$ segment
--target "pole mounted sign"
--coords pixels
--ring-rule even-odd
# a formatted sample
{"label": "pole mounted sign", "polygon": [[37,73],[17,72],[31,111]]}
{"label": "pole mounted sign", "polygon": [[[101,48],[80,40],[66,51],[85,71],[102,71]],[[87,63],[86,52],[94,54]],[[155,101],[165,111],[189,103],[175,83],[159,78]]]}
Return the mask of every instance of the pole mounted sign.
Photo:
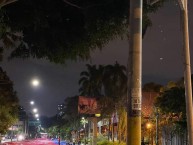
{"label": "pole mounted sign", "polygon": [[87,97],[83,96],[79,96],[78,108],[78,112],[81,114],[95,114],[100,113],[99,108],[97,105],[97,101],[96,98]]}
{"label": "pole mounted sign", "polygon": [[131,100],[132,98],[131,104],[132,102],[132,109],[134,112],[139,111],[141,111],[141,91],[137,88],[138,89],[134,89],[136,88],[132,89],[131,96],[132,94]]}

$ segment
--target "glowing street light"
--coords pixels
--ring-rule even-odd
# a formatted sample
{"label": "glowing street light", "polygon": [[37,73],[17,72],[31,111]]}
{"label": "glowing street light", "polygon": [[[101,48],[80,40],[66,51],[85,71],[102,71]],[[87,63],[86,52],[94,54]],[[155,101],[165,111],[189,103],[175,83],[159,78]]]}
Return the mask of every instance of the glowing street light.
{"label": "glowing street light", "polygon": [[36,109],[35,107],[33,110],[34,113],[37,113],[38,111],[37,107]]}
{"label": "glowing street light", "polygon": [[152,140],[153,142],[152,137],[151,131],[152,125],[152,124],[148,122],[146,125],[146,127],[149,131],[149,144],[153,145],[151,144],[153,144]]}
{"label": "glowing street light", "polygon": [[152,125],[151,123],[147,123],[146,125],[147,129],[151,129]]}
{"label": "glowing street light", "polygon": [[35,117],[38,118],[39,116],[39,114],[35,114]]}
{"label": "glowing street light", "polygon": [[31,82],[32,86],[36,87],[39,86],[40,83],[38,79],[33,79]]}
{"label": "glowing street light", "polygon": [[83,117],[81,119],[81,124],[83,124],[84,130],[84,132],[85,144],[86,145],[86,131],[85,127],[87,126],[85,126],[88,122],[88,120]]}
{"label": "glowing street light", "polygon": [[33,105],[34,105],[34,101],[30,101],[30,104]]}
{"label": "glowing street light", "polygon": [[83,116],[81,119],[81,123],[82,123],[84,128],[86,127],[84,126],[88,123],[88,119],[87,121]]}
{"label": "glowing street light", "polygon": [[102,115],[98,113],[99,114],[95,114],[95,117],[100,117]]}

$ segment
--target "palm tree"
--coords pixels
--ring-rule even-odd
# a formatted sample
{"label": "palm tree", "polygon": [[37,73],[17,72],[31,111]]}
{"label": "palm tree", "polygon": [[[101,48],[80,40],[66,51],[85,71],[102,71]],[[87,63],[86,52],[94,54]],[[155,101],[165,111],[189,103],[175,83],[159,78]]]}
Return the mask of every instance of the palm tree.
{"label": "palm tree", "polygon": [[[127,83],[126,71],[126,67],[122,65],[118,65],[117,60],[114,65],[108,65],[105,67],[104,80],[103,79],[105,95],[107,97],[103,98],[109,101],[106,101],[106,102],[106,106],[103,106],[103,112],[105,112],[109,115],[110,115],[115,112],[119,114],[119,118],[124,118],[125,113],[119,113],[121,112],[125,109],[123,109],[123,103],[126,101],[123,99],[126,93],[126,87],[127,89],[126,81]],[[121,131],[123,133],[122,135],[124,134],[124,130],[121,130],[124,125],[124,121],[121,121],[120,125],[121,125],[119,132]],[[114,122],[112,122],[113,126],[112,127],[112,138],[114,142]],[[105,102],[105,101],[101,100],[104,102]],[[107,112],[108,110],[109,114]]]}
{"label": "palm tree", "polygon": [[[123,96],[126,96],[126,91],[127,85],[126,87],[127,78],[125,74],[126,74],[126,67],[115,62],[115,64],[113,65],[101,66],[100,64],[98,68],[97,69],[96,65],[92,65],[87,64],[87,67],[88,71],[81,72],[81,74],[82,78],[80,79],[79,84],[81,84],[80,92],[84,95],[97,96],[101,96],[99,100],[99,103],[101,108],[102,116],[105,117],[109,117],[109,121],[113,113],[117,112],[121,114],[120,115],[120,119],[125,117],[125,113],[120,113],[125,109],[123,109],[122,105],[125,101]],[[123,132],[126,125],[124,119],[121,122],[120,130]],[[124,133],[121,135],[124,136]],[[114,138],[113,135],[112,133],[112,137]]]}
{"label": "palm tree", "polygon": [[87,64],[87,71],[84,71],[80,73],[81,78],[79,81],[79,85],[81,85],[79,92],[82,94],[80,95],[97,96],[106,96],[113,99],[113,101],[120,101],[122,96],[124,96],[126,93],[126,83],[127,79],[126,74],[126,67],[122,65],[119,65],[116,61],[114,65],[109,65],[105,66],[99,65],[98,69],[96,65],[91,65]]}
{"label": "palm tree", "polygon": [[86,65],[87,67],[87,71],[85,71],[81,72],[80,77],[81,75],[81,79],[79,81],[79,85],[81,85],[80,90],[79,88],[79,92],[81,93],[81,95],[91,96],[92,97],[101,96],[102,94],[103,75],[104,71],[104,67],[101,65],[100,64],[98,68],[97,69],[96,65],[92,65],[88,64]]}
{"label": "palm tree", "polygon": [[104,91],[105,97],[102,98],[100,103],[101,103],[103,110],[104,113],[108,115],[109,115],[116,111],[115,110],[119,108],[119,104],[123,105],[122,104],[122,100],[123,100],[126,93],[126,82],[127,78],[125,74],[126,69],[125,66],[121,65],[120,66],[117,62],[113,65],[107,65],[105,68],[103,80]]}
{"label": "palm tree", "polygon": [[122,97],[126,92],[127,84],[126,86],[127,81],[126,72],[126,67],[122,65],[119,65],[117,62],[117,60],[114,65],[107,65],[105,68],[104,78],[103,82],[104,80],[104,85],[105,95],[113,98],[117,100],[117,99],[119,100],[121,95]]}
{"label": "palm tree", "polygon": [[[126,70],[125,66],[121,65],[119,65],[116,61],[114,65],[108,65],[104,67],[105,66],[100,65],[99,64],[98,69],[96,65],[91,65],[87,64],[87,71],[84,71],[80,73],[81,78],[79,81],[79,85],[81,85],[79,92],[83,95],[94,97],[97,97],[102,96],[104,97],[100,97],[101,101],[102,108],[108,112],[108,110],[111,110],[110,112],[112,113],[112,108],[109,108],[109,106],[115,106],[114,103],[119,104],[116,102],[120,102],[125,95],[126,93],[126,86],[127,78],[125,74]],[[115,107],[113,107],[114,111]]]}
{"label": "palm tree", "polygon": [[[87,69],[89,70],[81,72],[81,74],[82,78],[80,79],[79,83],[81,86],[80,91],[82,95],[94,96],[96,97],[100,96],[99,103],[101,108],[102,116],[111,118],[112,114],[116,112],[121,112],[124,110],[123,103],[125,102],[126,90],[127,86],[126,85],[127,80],[126,73],[126,67],[115,62],[115,64],[113,65],[109,65],[105,66],[99,65],[98,69],[95,65],[91,65],[87,64]],[[123,126],[126,126],[124,119],[121,121],[121,125],[120,129],[127,128]],[[120,117],[124,118],[126,113],[120,113]],[[124,136],[124,133],[122,133],[122,136]]]}

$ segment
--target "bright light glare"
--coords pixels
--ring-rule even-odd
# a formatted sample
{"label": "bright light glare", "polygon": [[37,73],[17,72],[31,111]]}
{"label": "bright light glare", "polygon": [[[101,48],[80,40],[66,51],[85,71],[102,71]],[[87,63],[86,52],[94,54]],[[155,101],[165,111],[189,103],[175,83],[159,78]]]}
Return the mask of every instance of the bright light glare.
{"label": "bright light glare", "polygon": [[34,87],[40,86],[39,85],[39,80],[35,79],[33,80],[31,81],[33,82],[31,82]]}
{"label": "bright light glare", "polygon": [[39,118],[37,118],[37,121],[39,121]]}
{"label": "bright light glare", "polygon": [[95,117],[100,117],[102,115],[100,114],[95,114]]}
{"label": "bright light glare", "polygon": [[35,117],[38,118],[39,116],[39,114],[35,114]]}
{"label": "bright light glare", "polygon": [[19,142],[20,141],[24,139],[24,136],[23,135],[19,135],[18,138]]}
{"label": "bright light glare", "polygon": [[34,108],[33,111],[35,113],[37,113],[38,109],[36,108]]}
{"label": "bright light glare", "polygon": [[146,126],[149,130],[152,126],[151,123],[147,123]]}
{"label": "bright light glare", "polygon": [[31,101],[30,104],[33,105],[34,105],[34,101]]}

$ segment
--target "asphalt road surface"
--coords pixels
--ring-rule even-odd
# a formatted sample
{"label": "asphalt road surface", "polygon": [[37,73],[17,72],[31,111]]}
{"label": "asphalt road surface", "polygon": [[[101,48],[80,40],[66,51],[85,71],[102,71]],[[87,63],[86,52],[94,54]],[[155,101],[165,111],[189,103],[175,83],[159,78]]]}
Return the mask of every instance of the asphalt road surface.
{"label": "asphalt road surface", "polygon": [[[14,142],[10,142],[2,143],[2,145],[57,145],[58,143],[55,139],[54,141],[47,139],[34,139],[32,140],[27,140]],[[61,145],[66,145],[65,142],[61,142]]]}

